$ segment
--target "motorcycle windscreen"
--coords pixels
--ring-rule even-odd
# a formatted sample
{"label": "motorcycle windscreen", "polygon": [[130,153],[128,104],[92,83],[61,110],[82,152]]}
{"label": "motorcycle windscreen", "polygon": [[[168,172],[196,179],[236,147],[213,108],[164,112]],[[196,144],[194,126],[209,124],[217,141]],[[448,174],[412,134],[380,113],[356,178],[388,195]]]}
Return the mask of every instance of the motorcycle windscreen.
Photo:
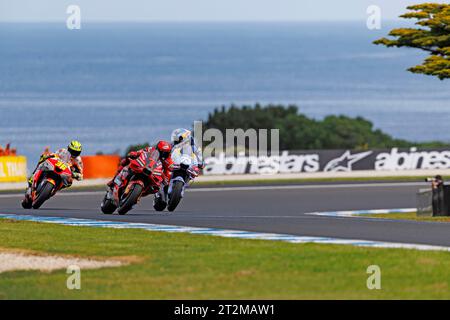
{"label": "motorcycle windscreen", "polygon": [[159,151],[158,151],[155,149],[153,149],[153,150],[147,153],[147,166],[153,170],[158,164],[159,160]]}

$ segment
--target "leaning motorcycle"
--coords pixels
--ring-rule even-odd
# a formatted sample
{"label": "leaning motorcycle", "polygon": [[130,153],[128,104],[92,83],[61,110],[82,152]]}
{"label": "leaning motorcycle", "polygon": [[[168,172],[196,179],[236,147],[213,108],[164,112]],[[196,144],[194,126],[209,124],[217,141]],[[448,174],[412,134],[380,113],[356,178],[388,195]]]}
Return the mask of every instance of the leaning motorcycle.
{"label": "leaning motorcycle", "polygon": [[197,163],[192,157],[192,150],[189,145],[181,147],[174,148],[171,155],[173,162],[173,170],[172,177],[168,186],[161,188],[159,192],[155,195],[154,202],[154,209],[158,211],[163,211],[167,207],[168,211],[174,211],[179,204],[184,195],[185,188],[192,183],[195,178],[199,175],[199,169]]}
{"label": "leaning motorcycle", "polygon": [[52,157],[47,159],[39,165],[33,176],[33,183],[31,187],[31,197],[26,196],[22,203],[23,208],[28,209],[32,208],[37,209],[47,200],[56,194],[60,189],[70,187],[73,181],[72,176],[71,165],[63,161],[57,157]]}
{"label": "leaning motorcycle", "polygon": [[120,215],[125,214],[131,210],[135,204],[137,204],[142,197],[158,192],[163,180],[163,175],[162,164],[157,159],[157,154],[150,154],[144,151],[138,158],[130,161],[130,164],[121,171],[114,180],[114,184],[112,188],[108,190],[101,204],[101,209],[104,214],[112,214],[116,209]]}

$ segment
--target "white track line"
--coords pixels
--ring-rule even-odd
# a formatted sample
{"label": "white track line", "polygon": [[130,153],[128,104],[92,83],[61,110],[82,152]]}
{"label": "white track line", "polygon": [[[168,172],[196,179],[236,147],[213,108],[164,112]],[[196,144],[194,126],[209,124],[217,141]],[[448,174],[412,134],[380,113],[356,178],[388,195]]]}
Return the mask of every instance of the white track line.
{"label": "white track line", "polygon": [[[185,190],[188,192],[216,192],[239,191],[259,191],[282,190],[291,190],[336,189],[363,188],[375,188],[398,187],[421,186],[426,186],[426,183],[422,182],[415,182],[403,183],[371,183],[349,184],[334,184],[312,185],[285,185],[281,186],[277,185],[273,186],[256,186],[234,187],[217,187],[193,188]],[[63,192],[58,194],[57,196],[81,196],[102,194],[106,191],[81,191],[79,192],[75,191],[73,192]],[[24,193],[16,194],[0,194],[0,198],[5,198],[22,197]]]}
{"label": "white track line", "polygon": [[305,213],[305,215],[325,216],[332,217],[364,217],[365,215],[380,214],[388,214],[403,213],[407,213],[416,212],[417,208],[401,208],[399,209],[378,209],[364,210],[342,211],[317,212]]}
{"label": "white track line", "polygon": [[427,183],[419,182],[413,182],[409,183],[372,183],[350,184],[334,184],[312,185],[300,185],[266,186],[256,186],[234,187],[225,187],[205,188],[187,189],[191,192],[202,192],[225,191],[249,191],[272,190],[281,190],[316,189],[342,189],[355,188],[392,187],[419,186],[425,186]]}
{"label": "white track line", "polygon": [[450,247],[430,245],[405,243],[400,243],[353,239],[346,239],[325,237],[307,236],[300,236],[285,234],[265,233],[240,230],[232,230],[213,228],[190,227],[186,226],[163,225],[143,223],[134,223],[115,221],[106,221],[91,219],[81,219],[58,217],[47,217],[26,215],[4,214],[0,214],[0,218],[17,220],[22,221],[31,221],[58,224],[72,226],[97,227],[125,229],[141,229],[150,231],[167,232],[181,232],[193,234],[216,236],[231,238],[263,240],[280,241],[295,243],[313,243],[322,244],[351,245],[360,247],[410,249],[430,251],[450,251]]}

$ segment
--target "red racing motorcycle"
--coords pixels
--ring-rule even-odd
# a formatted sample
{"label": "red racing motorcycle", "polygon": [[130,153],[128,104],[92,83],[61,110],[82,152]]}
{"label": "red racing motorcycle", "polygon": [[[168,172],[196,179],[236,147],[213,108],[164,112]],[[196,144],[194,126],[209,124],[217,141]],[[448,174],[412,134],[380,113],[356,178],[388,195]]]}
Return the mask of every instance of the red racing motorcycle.
{"label": "red racing motorcycle", "polygon": [[162,164],[157,159],[157,154],[154,155],[144,152],[136,159],[131,160],[128,166],[124,167],[114,180],[114,184],[112,188],[108,190],[101,204],[101,209],[104,214],[112,214],[117,209],[118,213],[122,215],[131,210],[134,205],[138,203],[141,198],[150,194],[155,194],[159,189],[163,181],[163,171]]}
{"label": "red racing motorcycle", "polygon": [[56,194],[60,190],[71,186],[73,181],[72,176],[71,165],[64,162],[58,157],[47,158],[43,163],[41,163],[33,176],[33,183],[31,187],[31,197],[26,196],[22,203],[23,208],[28,209],[32,208],[37,209],[47,200]]}

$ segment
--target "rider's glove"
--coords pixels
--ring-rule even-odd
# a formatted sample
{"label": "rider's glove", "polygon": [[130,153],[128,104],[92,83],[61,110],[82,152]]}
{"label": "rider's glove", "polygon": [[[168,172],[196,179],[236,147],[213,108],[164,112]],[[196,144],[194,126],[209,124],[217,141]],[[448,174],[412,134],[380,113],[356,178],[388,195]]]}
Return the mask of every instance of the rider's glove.
{"label": "rider's glove", "polygon": [[197,166],[193,166],[188,169],[188,170],[190,174],[192,177],[193,178],[197,177],[199,174],[199,167]]}
{"label": "rider's glove", "polygon": [[79,181],[83,179],[83,175],[82,174],[77,172],[73,172],[72,174],[73,178]]}
{"label": "rider's glove", "polygon": [[205,165],[203,161],[198,164],[198,167],[200,170],[204,169]]}

